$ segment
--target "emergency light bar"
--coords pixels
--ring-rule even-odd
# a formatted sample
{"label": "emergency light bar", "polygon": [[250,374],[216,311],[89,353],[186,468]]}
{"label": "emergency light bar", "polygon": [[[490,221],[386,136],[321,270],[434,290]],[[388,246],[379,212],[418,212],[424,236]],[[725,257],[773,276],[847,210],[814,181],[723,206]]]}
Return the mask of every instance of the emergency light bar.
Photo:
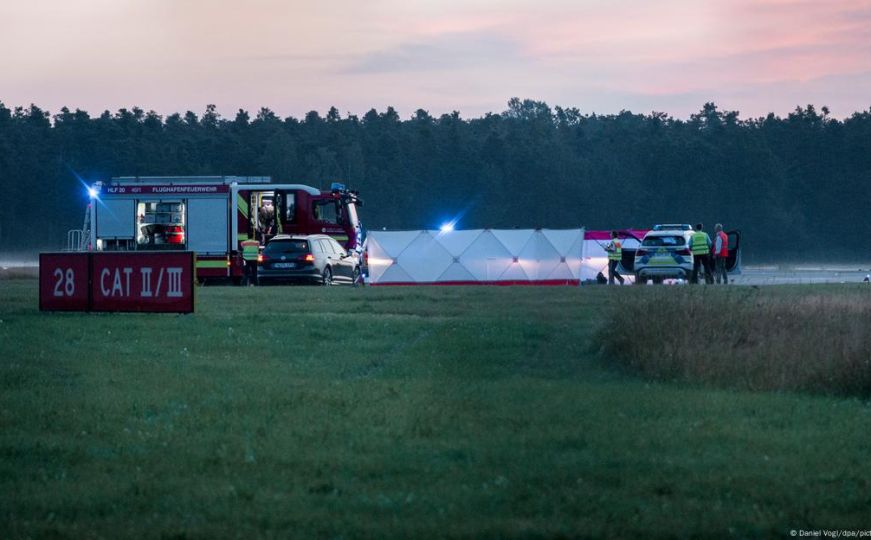
{"label": "emergency light bar", "polygon": [[652,230],[658,231],[665,230],[679,230],[686,231],[693,230],[692,225],[688,224],[655,224]]}

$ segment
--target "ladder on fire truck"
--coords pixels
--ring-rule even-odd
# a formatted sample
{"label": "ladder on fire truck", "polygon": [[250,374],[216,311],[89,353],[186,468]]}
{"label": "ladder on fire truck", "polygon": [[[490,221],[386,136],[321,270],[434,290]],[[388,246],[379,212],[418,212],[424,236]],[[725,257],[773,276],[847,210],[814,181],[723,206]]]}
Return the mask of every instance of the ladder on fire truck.
{"label": "ladder on fire truck", "polygon": [[90,204],[87,205],[83,222],[83,227],[80,229],[72,229],[67,232],[67,242],[66,251],[87,251],[89,247],[90,233],[90,229],[91,225],[90,220],[90,212],[91,208]]}

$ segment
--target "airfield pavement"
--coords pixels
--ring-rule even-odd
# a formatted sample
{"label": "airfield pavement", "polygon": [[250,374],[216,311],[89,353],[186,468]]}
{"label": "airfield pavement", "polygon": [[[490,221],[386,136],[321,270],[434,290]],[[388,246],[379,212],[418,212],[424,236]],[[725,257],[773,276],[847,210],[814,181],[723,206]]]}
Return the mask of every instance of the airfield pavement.
{"label": "airfield pavement", "polygon": [[871,265],[867,264],[845,265],[818,265],[807,264],[783,266],[779,265],[759,266],[746,266],[740,275],[734,276],[734,283],[738,285],[769,285],[798,284],[853,283],[862,282],[866,275],[871,274]]}
{"label": "airfield pavement", "polygon": [[[757,286],[795,284],[841,284],[862,282],[865,277],[871,273],[871,263],[843,264],[808,264],[773,265],[748,265],[743,267],[741,274],[730,276],[734,285],[753,285]],[[38,278],[38,263],[34,260],[0,262],[0,279],[33,278]]]}

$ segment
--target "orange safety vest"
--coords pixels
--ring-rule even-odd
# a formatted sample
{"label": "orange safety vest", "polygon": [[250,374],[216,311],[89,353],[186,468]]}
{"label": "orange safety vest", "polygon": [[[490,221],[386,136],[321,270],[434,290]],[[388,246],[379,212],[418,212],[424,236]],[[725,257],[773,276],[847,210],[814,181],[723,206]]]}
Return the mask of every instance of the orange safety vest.
{"label": "orange safety vest", "polygon": [[725,232],[719,231],[717,234],[721,241],[721,249],[719,253],[715,253],[716,257],[724,258],[728,258],[728,237]]}

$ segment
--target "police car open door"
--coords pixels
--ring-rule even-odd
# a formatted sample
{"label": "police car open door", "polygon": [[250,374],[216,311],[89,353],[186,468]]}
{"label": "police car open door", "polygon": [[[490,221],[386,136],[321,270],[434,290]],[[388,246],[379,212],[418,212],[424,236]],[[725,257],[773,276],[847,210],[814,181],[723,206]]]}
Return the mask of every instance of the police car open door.
{"label": "police car open door", "polygon": [[728,273],[741,274],[740,264],[741,266],[740,243],[740,232],[736,230],[726,231],[728,239],[728,256],[726,260],[726,269]]}
{"label": "police car open door", "polygon": [[634,274],[634,265],[636,253],[643,240],[628,230],[619,230],[618,235],[622,242],[621,256],[621,260],[617,271],[622,274]]}

